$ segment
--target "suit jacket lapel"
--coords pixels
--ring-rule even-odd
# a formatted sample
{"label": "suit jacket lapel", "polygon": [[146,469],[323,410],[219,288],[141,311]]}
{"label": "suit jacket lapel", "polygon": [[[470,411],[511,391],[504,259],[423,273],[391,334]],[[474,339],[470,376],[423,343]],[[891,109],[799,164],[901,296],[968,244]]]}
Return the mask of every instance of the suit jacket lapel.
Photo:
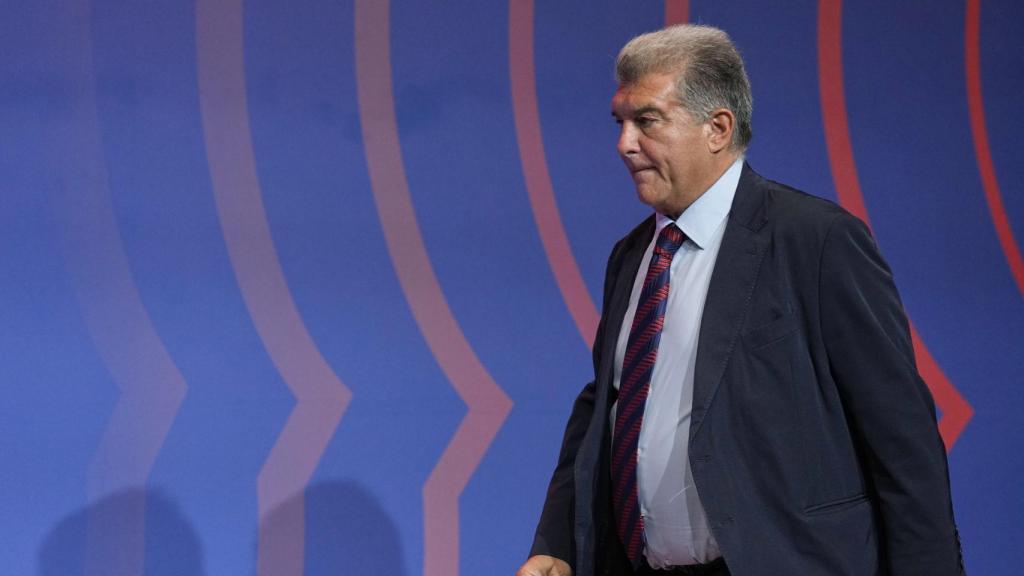
{"label": "suit jacket lapel", "polygon": [[[615,348],[631,292],[632,286],[646,247],[653,236],[655,220],[653,216],[641,224],[621,245],[621,255],[613,255],[610,270],[615,276],[612,281],[612,291],[606,304],[608,308],[603,320],[605,324],[599,341],[595,341],[595,347],[601,347],[596,376],[597,381],[594,413],[575,463],[578,480],[588,475],[583,472],[593,470],[598,460],[600,447],[606,432],[609,411],[615,398],[613,386]],[[577,500],[578,512],[586,513],[589,500]],[[578,487],[579,491],[589,487]]]}
{"label": "suit jacket lapel", "polygon": [[745,163],[736,191],[720,249],[711,278],[700,327],[694,381],[690,441],[696,436],[723,377],[725,368],[734,349],[750,300],[768,239],[760,232],[766,221],[764,208],[765,194],[758,175]]}
{"label": "suit jacket lapel", "polygon": [[631,235],[623,247],[623,252],[614,283],[610,300],[606,326],[603,335],[601,354],[600,376],[610,388],[613,376],[616,346],[632,291],[633,285],[646,249],[653,238],[655,227],[655,219],[653,214],[639,226],[636,233]]}
{"label": "suit jacket lapel", "polygon": [[613,381],[615,348],[629,300],[633,283],[645,250],[653,236],[655,221],[653,216],[643,222],[620,246],[621,255],[613,255],[609,273],[614,275],[611,293],[606,304],[608,310],[604,311],[604,325],[600,340],[594,343],[600,352],[596,374],[597,382],[594,413],[575,461],[575,516],[574,531],[577,549],[577,573],[583,575],[593,574],[596,542],[595,514],[601,516],[592,506],[598,479],[603,475],[597,471],[602,444],[608,433],[608,417],[613,398]]}

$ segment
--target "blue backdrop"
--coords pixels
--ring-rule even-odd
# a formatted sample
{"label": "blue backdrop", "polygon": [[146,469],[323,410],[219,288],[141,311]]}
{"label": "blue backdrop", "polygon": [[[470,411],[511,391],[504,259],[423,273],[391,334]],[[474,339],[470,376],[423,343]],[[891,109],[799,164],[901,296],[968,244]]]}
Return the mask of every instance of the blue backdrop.
{"label": "blue backdrop", "polygon": [[1024,151],[1013,139],[1024,129],[1018,95],[1024,92],[1024,8],[1015,0],[917,2],[566,0],[558,3],[382,0],[121,0],[8,0],[0,20],[0,442],[0,573],[16,575],[512,574],[528,550],[571,400],[590,376],[589,355],[607,252],[646,213],[614,151],[617,128],[608,113],[614,56],[627,38],[670,22],[697,21],[726,28],[744,53],[755,92],[754,138],[748,159],[762,174],[836,201],[868,220],[893,268],[913,325],[919,364],[936,398],[950,460],[954,502],[969,571],[984,575],[1018,574],[1024,562],[1020,410],[1024,409]]}

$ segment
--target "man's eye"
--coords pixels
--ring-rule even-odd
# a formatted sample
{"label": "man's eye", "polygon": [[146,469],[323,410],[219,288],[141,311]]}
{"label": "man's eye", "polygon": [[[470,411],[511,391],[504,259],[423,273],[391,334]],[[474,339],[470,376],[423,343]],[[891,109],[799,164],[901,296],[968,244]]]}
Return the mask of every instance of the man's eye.
{"label": "man's eye", "polygon": [[641,128],[649,126],[657,120],[655,118],[647,117],[640,117],[636,119],[636,124]]}

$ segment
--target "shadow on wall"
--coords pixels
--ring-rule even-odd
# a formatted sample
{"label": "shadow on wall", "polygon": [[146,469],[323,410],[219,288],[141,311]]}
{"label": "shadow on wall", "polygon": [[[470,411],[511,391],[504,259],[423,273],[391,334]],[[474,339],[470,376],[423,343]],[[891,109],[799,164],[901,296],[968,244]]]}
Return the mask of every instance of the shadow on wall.
{"label": "shadow on wall", "polygon": [[[305,489],[305,531],[304,576],[336,576],[340,574],[372,574],[382,576],[404,576],[406,572],[402,545],[397,527],[371,491],[354,481],[331,481],[316,484]],[[264,529],[271,538],[284,540],[291,529],[289,519],[294,517],[295,507],[301,504],[294,496],[271,511],[264,521]]]}
{"label": "shadow on wall", "polygon": [[[100,574],[140,573],[138,568],[128,568],[140,559],[143,564],[141,573],[148,576],[206,576],[203,566],[202,546],[193,528],[172,500],[157,490],[128,489],[104,498],[62,519],[44,539],[39,552],[38,576],[94,576]],[[134,519],[141,510],[144,515],[144,536],[138,533],[138,524]],[[134,550],[142,551],[142,557],[138,558]]]}
{"label": "shadow on wall", "polygon": [[[62,519],[44,539],[39,551],[38,576],[205,576],[202,545],[190,523],[170,498],[156,490],[129,489],[104,498]],[[335,481],[314,485],[305,491],[305,527],[304,576],[335,576],[339,574],[373,574],[383,576],[406,576],[401,540],[396,526],[371,492],[359,484],[349,481]],[[272,511],[265,520],[264,528],[272,539],[280,541],[291,540],[292,527],[290,521],[301,501],[294,497]],[[250,559],[239,559],[239,567],[249,564]]]}

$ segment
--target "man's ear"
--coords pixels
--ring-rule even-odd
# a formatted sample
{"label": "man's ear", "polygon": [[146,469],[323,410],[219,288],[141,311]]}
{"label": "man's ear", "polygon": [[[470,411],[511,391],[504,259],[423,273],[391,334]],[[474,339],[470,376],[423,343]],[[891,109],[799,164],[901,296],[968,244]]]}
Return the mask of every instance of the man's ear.
{"label": "man's ear", "polygon": [[717,153],[730,147],[735,126],[735,116],[730,110],[723,108],[719,108],[712,111],[710,118],[705,124],[706,128],[708,150],[712,153]]}

